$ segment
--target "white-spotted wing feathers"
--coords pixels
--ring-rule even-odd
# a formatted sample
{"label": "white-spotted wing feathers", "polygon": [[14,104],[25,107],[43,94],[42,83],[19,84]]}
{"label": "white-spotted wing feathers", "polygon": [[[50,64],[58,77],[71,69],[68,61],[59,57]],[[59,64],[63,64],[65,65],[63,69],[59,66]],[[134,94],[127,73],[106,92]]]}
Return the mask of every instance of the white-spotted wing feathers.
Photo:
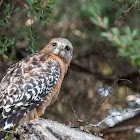
{"label": "white-spotted wing feathers", "polygon": [[[32,110],[37,106],[40,104],[50,91],[57,82],[60,75],[60,67],[57,61],[53,58],[49,57],[49,54],[45,53],[35,53],[23,59],[9,68],[3,78],[0,84],[0,113],[0,128],[6,130],[10,130],[27,112]],[[0,132],[0,138],[4,137],[7,134],[3,132]]]}

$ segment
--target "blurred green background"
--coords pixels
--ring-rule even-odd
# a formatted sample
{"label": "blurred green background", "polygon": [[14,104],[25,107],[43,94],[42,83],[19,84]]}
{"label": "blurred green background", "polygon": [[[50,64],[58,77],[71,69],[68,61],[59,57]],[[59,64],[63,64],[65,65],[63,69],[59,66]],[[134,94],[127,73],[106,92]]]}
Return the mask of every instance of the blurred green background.
{"label": "blurred green background", "polygon": [[[30,54],[40,50],[54,37],[62,37],[66,38],[72,42],[74,49],[73,59],[70,67],[63,81],[60,93],[56,102],[47,108],[45,113],[42,117],[57,121],[75,127],[84,126],[84,130],[110,140],[135,140],[140,139],[140,115],[139,111],[140,99],[140,33],[140,1],[138,0],[67,0],[59,0],[55,1],[43,0],[17,0],[13,1],[7,0],[1,0],[0,5],[0,79],[5,72],[7,68],[24,57]],[[75,116],[76,115],[82,120],[86,122],[90,121],[90,123],[95,125],[101,122],[97,127],[91,127],[85,123],[80,123]]]}

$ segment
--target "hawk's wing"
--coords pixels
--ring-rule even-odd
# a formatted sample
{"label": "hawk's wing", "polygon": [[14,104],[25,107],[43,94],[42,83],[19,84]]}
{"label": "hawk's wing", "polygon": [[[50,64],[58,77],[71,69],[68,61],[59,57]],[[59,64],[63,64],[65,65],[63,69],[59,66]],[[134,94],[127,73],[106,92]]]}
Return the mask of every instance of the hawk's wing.
{"label": "hawk's wing", "polygon": [[[57,61],[48,54],[46,53],[35,53],[23,59],[9,68],[3,78],[0,84],[0,112],[1,110],[0,119],[0,128],[4,129],[5,130],[10,130],[13,126],[15,124],[29,111],[33,110],[34,108],[40,104],[50,91],[57,82],[60,75],[60,67]],[[0,134],[0,139],[1,137],[2,133],[1,131]]]}

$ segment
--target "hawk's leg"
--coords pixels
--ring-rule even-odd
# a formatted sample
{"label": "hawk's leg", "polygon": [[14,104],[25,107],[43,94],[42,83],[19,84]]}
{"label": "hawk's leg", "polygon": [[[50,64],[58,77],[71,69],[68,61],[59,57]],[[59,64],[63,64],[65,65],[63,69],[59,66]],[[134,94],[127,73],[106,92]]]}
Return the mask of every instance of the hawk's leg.
{"label": "hawk's leg", "polygon": [[34,119],[39,118],[37,112],[34,114]]}

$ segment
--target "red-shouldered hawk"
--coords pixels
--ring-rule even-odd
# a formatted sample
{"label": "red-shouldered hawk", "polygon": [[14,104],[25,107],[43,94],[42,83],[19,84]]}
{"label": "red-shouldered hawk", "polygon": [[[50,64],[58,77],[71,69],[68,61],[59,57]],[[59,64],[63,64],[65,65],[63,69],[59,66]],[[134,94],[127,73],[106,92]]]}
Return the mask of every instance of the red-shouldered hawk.
{"label": "red-shouldered hawk", "polygon": [[64,76],[72,59],[73,48],[71,43],[67,39],[63,38],[53,38],[49,43],[42,51],[32,54],[23,59],[10,67],[7,71],[2,80],[0,84],[0,130],[5,130],[0,132],[0,139],[5,138],[7,133],[3,131],[7,131],[12,130],[14,126],[26,120],[27,121],[34,119],[40,116],[44,113],[46,107],[56,100],[57,97],[60,90],[61,84]]}

